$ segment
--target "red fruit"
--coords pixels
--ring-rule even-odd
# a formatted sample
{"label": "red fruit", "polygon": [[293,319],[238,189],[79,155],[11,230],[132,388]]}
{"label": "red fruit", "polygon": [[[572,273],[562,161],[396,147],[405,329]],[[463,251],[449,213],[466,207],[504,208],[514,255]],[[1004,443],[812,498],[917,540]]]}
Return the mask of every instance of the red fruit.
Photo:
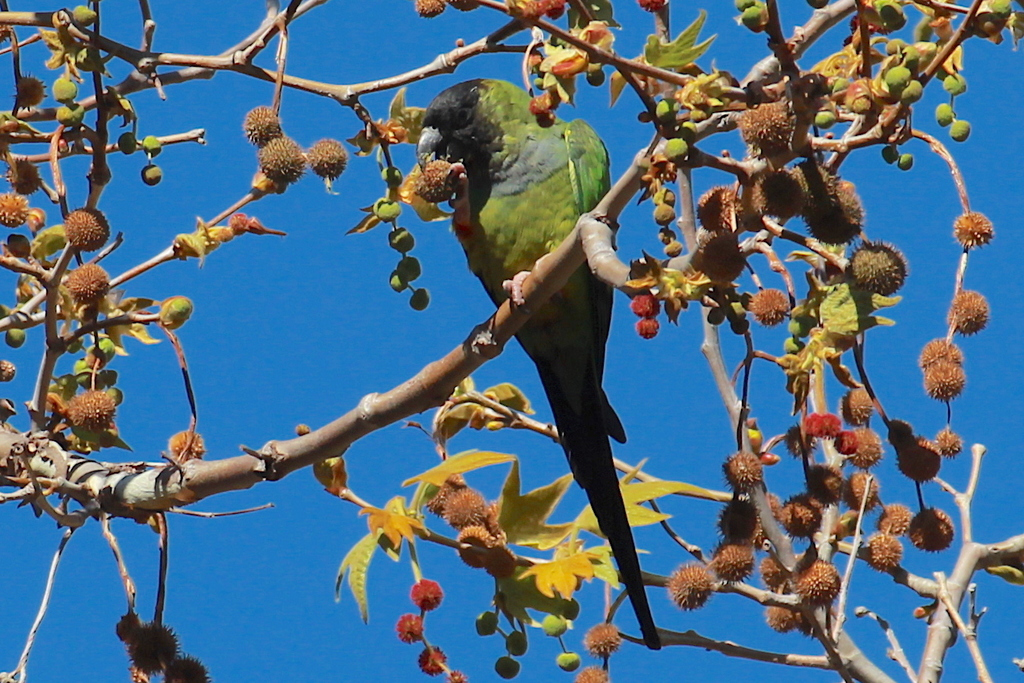
{"label": "red fruit", "polygon": [[413,614],[405,614],[400,617],[396,625],[396,630],[399,640],[406,644],[421,641],[423,636],[424,627],[422,616]]}
{"label": "red fruit", "polygon": [[435,609],[441,604],[443,597],[443,592],[440,586],[437,582],[426,579],[421,579],[411,589],[410,597],[414,605],[425,612]]}
{"label": "red fruit", "polygon": [[839,433],[835,440],[836,451],[844,455],[852,455],[856,453],[858,448],[858,440],[855,432],[850,430],[844,430]]}
{"label": "red fruit", "polygon": [[547,0],[543,3],[545,6],[545,15],[552,20],[560,18],[564,13],[566,4],[566,0]]}
{"label": "red fruit", "polygon": [[764,452],[759,455],[760,460],[762,465],[767,466],[771,466],[776,464],[782,459],[777,455],[770,452]]}
{"label": "red fruit", "polygon": [[667,4],[667,0],[637,0],[641,8],[649,12],[656,12],[664,8]]}
{"label": "red fruit", "polygon": [[644,339],[650,339],[654,337],[658,334],[660,328],[660,324],[656,318],[643,318],[637,321],[636,326],[637,333]]}
{"label": "red fruit", "polygon": [[840,434],[841,428],[841,422],[838,416],[828,413],[812,413],[807,415],[804,421],[804,432],[809,436],[813,438],[835,438]]}
{"label": "red fruit", "polygon": [[419,656],[418,663],[422,672],[430,676],[438,676],[444,672],[444,666],[446,662],[446,656],[440,648],[432,647],[428,647],[423,650]]}
{"label": "red fruit", "polygon": [[650,294],[639,294],[631,300],[630,307],[633,313],[639,317],[644,318],[651,318],[657,316],[660,312],[660,303],[656,297]]}

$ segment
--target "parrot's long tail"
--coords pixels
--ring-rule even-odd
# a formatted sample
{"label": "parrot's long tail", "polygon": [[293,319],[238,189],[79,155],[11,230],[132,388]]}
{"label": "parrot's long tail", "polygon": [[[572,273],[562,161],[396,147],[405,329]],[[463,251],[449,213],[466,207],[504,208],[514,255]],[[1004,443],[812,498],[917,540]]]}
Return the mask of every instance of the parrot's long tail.
{"label": "parrot's long tail", "polygon": [[[568,402],[556,377],[542,362],[538,362],[538,369],[554,414],[563,447],[576,480],[586,492],[601,530],[608,540],[637,618],[645,644],[652,649],[661,649],[661,643],[650,608],[642,579],[641,568],[620,490],[618,477],[614,466],[606,415],[614,416],[596,377],[592,385],[594,390],[583,395],[582,413],[578,413]],[[620,441],[625,439],[617,422],[612,430]]]}

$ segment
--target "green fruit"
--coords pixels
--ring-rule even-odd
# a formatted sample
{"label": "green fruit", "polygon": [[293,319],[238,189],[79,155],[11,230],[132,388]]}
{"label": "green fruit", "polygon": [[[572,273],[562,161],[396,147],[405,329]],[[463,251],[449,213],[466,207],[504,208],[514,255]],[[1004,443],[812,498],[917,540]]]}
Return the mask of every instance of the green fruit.
{"label": "green fruit", "polygon": [[966,80],[958,74],[950,74],[943,79],[943,87],[949,94],[955,97],[960,95],[967,91],[967,87]]}
{"label": "green fruit", "polygon": [[[116,346],[110,338],[105,337],[100,339],[98,345],[89,350],[95,352],[98,347],[98,352],[102,357],[105,363],[112,360],[116,354]],[[188,312],[191,313],[191,303],[186,297],[172,297],[172,299],[178,299],[186,301],[189,307]],[[174,305],[178,306],[180,314],[181,301],[176,301]]]}
{"label": "green fruit", "polygon": [[748,8],[755,5],[757,0],[734,0],[734,5],[737,11],[742,12]]}
{"label": "green fruit", "polygon": [[848,88],[850,84],[850,80],[843,78],[835,78],[832,82],[832,86],[831,90],[832,94],[838,93]]}
{"label": "green fruit", "polygon": [[831,111],[827,110],[823,110],[816,113],[814,123],[816,126],[822,129],[830,129],[837,121],[836,115]]}
{"label": "green fruit", "polygon": [[903,171],[907,171],[911,169],[914,162],[914,158],[912,154],[908,153],[904,153],[899,156],[897,163],[898,168]]}
{"label": "green fruit", "polygon": [[935,117],[938,124],[943,127],[946,127],[952,124],[955,119],[955,113],[951,105],[947,103],[943,103],[938,105],[935,111]]}
{"label": "green fruit", "polygon": [[557,637],[562,635],[567,631],[568,625],[567,621],[564,616],[549,614],[542,621],[541,627],[546,636]]}
{"label": "green fruit", "polygon": [[427,308],[429,304],[429,291],[425,288],[419,288],[414,290],[409,303],[412,308],[417,311],[421,311]]}
{"label": "green fruit", "polygon": [[149,186],[154,186],[160,183],[162,179],[162,169],[158,165],[152,164],[148,164],[141,170],[141,178],[144,183]]}
{"label": "green fruit", "polygon": [[138,148],[138,142],[133,133],[129,132],[126,132],[119,136],[117,143],[118,148],[123,154],[128,155],[133,154]]}
{"label": "green fruit", "polygon": [[556,661],[557,666],[562,670],[568,672],[574,671],[579,668],[581,661],[580,655],[574,652],[562,652],[557,656]]}
{"label": "green fruit", "polygon": [[748,28],[756,32],[762,30],[765,24],[765,10],[756,4],[744,10],[741,16],[741,22]]}
{"label": "green fruit", "polygon": [[605,72],[600,69],[595,69],[597,70],[588,71],[586,75],[586,79],[589,84],[594,87],[599,87],[604,84],[606,77]]}
{"label": "green fruit", "polygon": [[664,153],[667,158],[674,163],[678,164],[683,162],[689,151],[689,145],[683,138],[674,138],[667,141],[664,148]]}
{"label": "green fruit", "polygon": [[506,680],[514,678],[518,675],[521,666],[519,662],[508,656],[504,656],[496,660],[494,667],[495,671],[501,678]]}
{"label": "green fruit", "polygon": [[957,120],[952,125],[950,129],[950,136],[954,141],[963,142],[967,140],[970,135],[971,129],[970,124],[965,120]]}
{"label": "green fruit", "polygon": [[923,86],[919,80],[911,80],[903,90],[900,95],[900,99],[903,104],[912,104],[920,100],[923,95]]}
{"label": "green fruit", "polygon": [[1003,18],[1008,18],[1011,13],[1012,9],[1010,0],[989,0],[989,8],[991,12]]}
{"label": "green fruit", "polygon": [[894,66],[887,71],[884,76],[884,81],[891,94],[898,96],[902,91],[912,80],[912,73],[906,66]]}
{"label": "green fruit", "polygon": [[106,389],[105,393],[113,399],[115,405],[120,405],[123,401],[124,396],[122,391],[116,387],[111,387]]}
{"label": "green fruit", "polygon": [[[194,308],[193,304],[190,299],[183,296],[174,296],[165,300],[161,305],[159,313],[160,323],[169,329],[176,329],[182,326],[190,317],[193,312]],[[110,341],[108,340],[101,340],[101,350],[103,341]]]}
{"label": "green fruit", "polygon": [[487,611],[480,614],[476,619],[475,624],[478,635],[483,636],[488,636],[493,635],[496,631],[498,623],[498,617],[496,613],[491,611]]}
{"label": "green fruit", "polygon": [[54,99],[60,102],[65,103],[73,102],[78,94],[78,88],[75,82],[66,78],[59,78],[52,84],[51,91]]}
{"label": "green fruit", "polygon": [[906,42],[898,38],[888,40],[886,47],[886,53],[889,55],[894,55],[898,53],[902,50],[907,47]]}
{"label": "green fruit", "polygon": [[18,258],[25,258],[29,256],[31,252],[31,243],[27,236],[18,233],[11,233],[7,239],[7,247],[11,254]]}
{"label": "green fruit", "polygon": [[384,168],[381,173],[383,179],[389,187],[396,187],[400,186],[403,180],[403,175],[399,168],[391,166]]}
{"label": "green fruit", "polygon": [[73,15],[74,21],[84,26],[91,26],[97,20],[97,13],[89,7],[80,4],[73,9]]}
{"label": "green fruit", "polygon": [[797,354],[804,348],[805,344],[801,340],[791,337],[785,340],[783,348],[786,354]]}
{"label": "green fruit", "polygon": [[796,337],[806,337],[815,326],[817,321],[813,318],[808,316],[798,316],[791,319],[788,328],[790,334]]}
{"label": "green fruit", "polygon": [[809,6],[815,9],[822,9],[828,4],[828,0],[806,0]]}
{"label": "green fruit", "polygon": [[26,333],[24,329],[17,328],[13,328],[6,331],[5,340],[7,345],[13,348],[19,348],[26,342]]}
{"label": "green fruit", "polygon": [[707,322],[712,325],[721,325],[725,320],[726,315],[724,310],[716,307],[717,308],[709,308],[706,315]]}
{"label": "green fruit", "polygon": [[515,656],[522,656],[528,651],[528,642],[525,633],[518,631],[513,631],[506,637],[506,648],[510,655]]}
{"label": "green fruit", "polygon": [[686,121],[681,125],[679,129],[682,139],[686,140],[688,144],[695,144],[697,132],[697,127],[695,123],[691,121]]}
{"label": "green fruit", "polygon": [[906,16],[900,4],[894,0],[876,0],[874,6],[882,21],[882,25],[885,30],[889,32],[901,29],[906,23]]}
{"label": "green fruit", "polygon": [[70,354],[76,354],[82,350],[83,344],[81,338],[78,338],[66,346],[66,352]]}
{"label": "green fruit", "polygon": [[574,599],[570,600],[564,601],[560,604],[559,613],[567,619],[571,621],[576,619],[579,615],[580,611],[580,605],[578,601]]}
{"label": "green fruit", "polygon": [[150,135],[144,138],[141,143],[141,147],[146,154],[152,158],[160,154],[162,150],[162,143],[156,136]]}
{"label": "green fruit", "polygon": [[387,198],[380,198],[374,203],[372,211],[375,216],[380,220],[384,222],[391,222],[395,220],[401,215],[402,209],[401,204]]}
{"label": "green fruit", "polygon": [[411,282],[419,278],[422,272],[420,262],[415,257],[405,256],[399,262],[396,267],[395,272],[406,282]]}
{"label": "green fruit", "polygon": [[730,319],[730,328],[733,333],[737,335],[744,335],[749,331],[750,325],[749,320],[737,318],[735,319]]}
{"label": "green fruit", "polygon": [[663,123],[670,123],[675,121],[676,109],[675,103],[672,101],[663,99],[658,102],[656,106],[656,118]]}
{"label": "green fruit", "polygon": [[899,158],[900,154],[895,146],[887,145],[882,147],[881,153],[884,161],[888,164],[894,164]]}
{"label": "green fruit", "polygon": [[97,389],[103,389],[114,386],[117,381],[118,375],[117,371],[111,370],[103,370],[97,373],[96,380]]}
{"label": "green fruit", "polygon": [[907,46],[903,49],[903,65],[912,71],[917,71],[919,67],[921,58],[921,52],[913,45]]}
{"label": "green fruit", "polygon": [[405,228],[399,228],[389,233],[388,238],[390,247],[401,253],[405,254],[413,249],[415,245],[415,237]]}
{"label": "green fruit", "polygon": [[71,107],[65,105],[57,109],[56,116],[56,120],[61,124],[67,127],[77,126],[83,123],[85,115],[85,109],[80,105],[75,105]]}
{"label": "green fruit", "polygon": [[91,374],[89,362],[84,358],[76,360],[73,366],[73,374],[77,377],[83,374],[87,373]]}
{"label": "green fruit", "polygon": [[400,277],[401,276],[394,270],[390,276],[389,284],[394,291],[400,292],[408,287],[408,283]]}

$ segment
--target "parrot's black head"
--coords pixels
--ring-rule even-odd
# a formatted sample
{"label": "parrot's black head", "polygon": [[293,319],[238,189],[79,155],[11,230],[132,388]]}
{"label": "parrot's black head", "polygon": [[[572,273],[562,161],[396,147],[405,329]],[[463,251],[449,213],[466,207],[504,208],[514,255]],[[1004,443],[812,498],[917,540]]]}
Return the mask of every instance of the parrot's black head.
{"label": "parrot's black head", "polygon": [[457,84],[438,94],[426,109],[421,136],[417,148],[417,155],[422,165],[434,158],[463,162],[468,168],[476,166],[485,169],[500,138],[500,132],[496,124],[486,119],[480,106],[481,97],[485,96],[487,81],[478,79]]}

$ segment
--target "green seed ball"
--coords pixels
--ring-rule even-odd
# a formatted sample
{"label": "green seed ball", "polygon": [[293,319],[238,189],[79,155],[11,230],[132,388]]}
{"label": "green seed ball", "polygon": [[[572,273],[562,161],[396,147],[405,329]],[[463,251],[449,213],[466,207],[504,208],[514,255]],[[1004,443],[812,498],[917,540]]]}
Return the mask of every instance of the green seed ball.
{"label": "green seed ball", "polygon": [[900,95],[900,99],[903,104],[912,104],[920,100],[923,95],[923,86],[919,80],[911,80],[903,90]]}
{"label": "green seed ball", "polygon": [[568,672],[576,671],[581,664],[581,658],[579,654],[574,652],[562,652],[557,656],[556,661],[557,666],[562,670]]}
{"label": "green seed ball", "polygon": [[967,91],[967,87],[966,80],[958,74],[950,74],[943,79],[943,87],[949,94],[955,97],[960,95]]}
{"label": "green seed ball", "polygon": [[75,82],[67,78],[58,78],[53,84],[51,88],[51,92],[54,99],[63,103],[69,103],[74,101],[78,94],[78,88]]}
{"label": "green seed ball", "polygon": [[521,656],[527,653],[528,647],[528,642],[525,633],[518,631],[513,631],[506,637],[506,648],[510,655],[515,656]]}
{"label": "green seed ball", "polygon": [[483,636],[489,636],[495,633],[498,625],[498,617],[496,613],[489,611],[481,613],[476,619],[475,625],[478,635]]}
{"label": "green seed ball", "polygon": [[388,238],[390,247],[403,254],[407,253],[413,249],[415,245],[415,237],[405,228],[399,228],[390,232]]}
{"label": "green seed ball", "polygon": [[785,340],[783,347],[785,354],[798,354],[805,346],[804,342],[794,337],[790,337]]}
{"label": "green seed ball", "polygon": [[89,7],[80,4],[73,9],[73,15],[74,21],[84,26],[91,26],[97,20],[97,13]]}
{"label": "green seed ball", "polygon": [[599,87],[603,85],[606,79],[605,71],[598,69],[592,71],[588,71],[586,77],[587,83],[593,87]]}
{"label": "green seed ball", "polygon": [[674,163],[680,163],[684,161],[689,151],[689,146],[685,139],[679,138],[674,138],[667,141],[664,148],[664,153],[667,158]]}
{"label": "green seed ball", "polygon": [[947,103],[943,103],[938,105],[935,111],[935,117],[938,124],[943,127],[946,127],[952,124],[955,119],[955,113],[951,105]]}
{"label": "green seed ball", "polygon": [[904,153],[899,156],[897,163],[898,168],[903,171],[907,171],[911,169],[914,162],[914,158],[912,154],[908,153]]}
{"label": "green seed ball", "polygon": [[761,30],[764,25],[764,10],[761,6],[754,5],[744,10],[741,16],[741,21],[743,25],[752,30],[757,31]]}
{"label": "green seed ball", "polygon": [[950,128],[950,136],[954,141],[963,142],[967,140],[970,135],[971,127],[969,123],[965,120],[956,120]]}
{"label": "green seed ball", "polygon": [[403,291],[408,287],[408,283],[400,277],[397,271],[393,271],[390,276],[389,280],[389,284],[394,291],[399,292]]}
{"label": "green seed ball", "polygon": [[503,656],[496,661],[494,667],[495,671],[501,678],[506,680],[514,678],[518,675],[521,667],[520,663],[511,657],[507,656]]}
{"label": "green seed ball", "polygon": [[707,320],[710,325],[721,325],[725,320],[726,315],[724,310],[716,307],[717,308],[709,308],[707,314]]}
{"label": "green seed ball", "polygon": [[899,158],[900,154],[898,150],[895,146],[887,145],[882,147],[881,154],[884,161],[888,164],[896,163]]}
{"label": "green seed ball", "polygon": [[822,129],[830,129],[837,121],[836,115],[831,111],[827,110],[823,110],[816,113],[814,123],[816,126]]}
{"label": "green seed ball", "polygon": [[159,155],[162,150],[162,143],[156,136],[148,135],[142,141],[141,146],[144,152],[151,157]]}
{"label": "green seed ball", "polygon": [[558,612],[568,620],[575,620],[579,615],[581,607],[578,601],[574,599],[561,602]]}
{"label": "green seed ball", "polygon": [[133,154],[138,148],[138,142],[133,133],[129,132],[126,132],[119,136],[117,143],[118,148],[123,154],[128,155]]}
{"label": "green seed ball", "polygon": [[83,123],[85,115],[85,109],[80,105],[69,106],[65,105],[57,109],[56,116],[56,120],[61,124],[67,127],[79,126]]}
{"label": "green seed ball", "polygon": [[920,65],[921,55],[920,51],[915,46],[912,45],[903,47],[903,65],[915,72],[917,71]]}
{"label": "green seed ball", "polygon": [[557,637],[562,635],[567,631],[568,623],[564,616],[549,614],[543,620],[541,626],[546,636]]}
{"label": "green seed ball", "polygon": [[834,79],[832,83],[832,88],[831,90],[832,94],[836,94],[842,91],[847,89],[850,85],[850,81],[848,79],[839,77]]}
{"label": "green seed ball", "polygon": [[907,46],[906,42],[899,38],[895,38],[888,41],[886,45],[886,54],[891,55],[897,54]]}
{"label": "green seed ball", "polygon": [[664,123],[669,123],[674,122],[675,119],[676,109],[672,101],[663,99],[656,104],[656,116],[658,120]]}
{"label": "green seed ball", "polygon": [[734,0],[734,5],[737,11],[741,12],[745,11],[749,7],[755,5],[757,0]]}
{"label": "green seed ball", "polygon": [[912,80],[912,73],[906,66],[894,66],[885,73],[884,80],[891,94],[899,95],[902,91]]}
{"label": "green seed ball", "polygon": [[409,256],[405,256],[399,262],[396,267],[395,271],[405,282],[411,282],[419,278],[422,272],[420,263],[417,258]]}
{"label": "green seed ball", "polygon": [[396,187],[400,186],[403,180],[403,175],[400,169],[392,166],[384,168],[381,173],[383,179],[389,187]]}
{"label": "green seed ball", "polygon": [[142,181],[149,186],[154,186],[160,183],[162,179],[162,169],[158,165],[152,164],[148,164],[142,169],[141,174]]}
{"label": "green seed ball", "polygon": [[429,305],[430,298],[429,295],[429,291],[425,288],[419,288],[414,290],[410,300],[410,305],[414,310],[419,311],[425,310]]}
{"label": "green seed ball", "polygon": [[685,121],[679,128],[680,136],[690,144],[694,144],[696,140],[697,130],[696,124],[692,121]]}
{"label": "green seed ball", "polygon": [[391,222],[396,220],[401,215],[402,209],[400,203],[394,201],[386,198],[380,198],[373,204],[373,214],[380,220],[386,222]]}
{"label": "green seed ball", "polygon": [[26,342],[26,333],[24,329],[17,328],[13,328],[6,331],[5,340],[8,346],[12,348],[19,348]]}
{"label": "green seed ball", "polygon": [[123,402],[124,396],[123,391],[116,387],[111,387],[105,390],[105,392],[113,401],[115,405],[119,405]]}

